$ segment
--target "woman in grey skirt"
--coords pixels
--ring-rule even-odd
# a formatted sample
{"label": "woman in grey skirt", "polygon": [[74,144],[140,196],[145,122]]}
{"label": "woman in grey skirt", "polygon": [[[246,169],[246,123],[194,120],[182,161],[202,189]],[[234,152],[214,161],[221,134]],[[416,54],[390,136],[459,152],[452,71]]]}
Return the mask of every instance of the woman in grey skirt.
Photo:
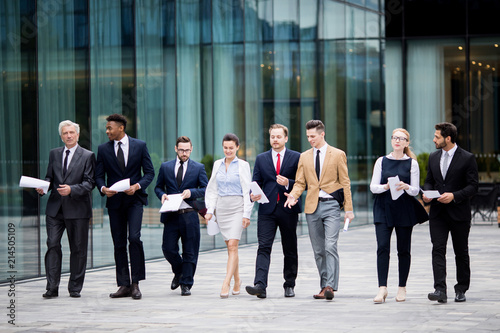
{"label": "woman in grey skirt", "polygon": [[239,275],[238,260],[238,247],[243,228],[248,227],[253,204],[250,200],[249,191],[249,187],[251,180],[251,173],[249,163],[243,160],[239,159],[236,155],[239,148],[239,140],[237,136],[233,134],[226,134],[223,138],[223,149],[225,158],[215,161],[210,179],[206,189],[205,202],[207,208],[206,221],[210,220],[215,212],[217,221],[221,234],[225,241],[228,251],[228,259],[226,276],[223,283],[220,295],[221,298],[227,298],[229,295],[231,281],[234,276],[234,282],[232,294],[237,296],[240,292],[241,280]]}

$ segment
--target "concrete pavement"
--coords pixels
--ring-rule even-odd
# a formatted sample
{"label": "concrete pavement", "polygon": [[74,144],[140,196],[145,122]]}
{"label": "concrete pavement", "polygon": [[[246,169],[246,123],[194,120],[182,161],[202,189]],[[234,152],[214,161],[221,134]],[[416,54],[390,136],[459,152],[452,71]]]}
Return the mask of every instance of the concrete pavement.
{"label": "concrete pavement", "polygon": [[[164,260],[148,261],[147,266],[147,279],[140,284],[143,295],[141,300],[108,298],[109,293],[116,291],[114,268],[88,271],[81,299],[69,298],[66,288],[68,275],[63,276],[58,299],[42,299],[46,280],[42,279],[16,283],[14,297],[9,297],[9,286],[0,287],[3,313],[0,332],[217,332],[477,332],[500,331],[500,229],[495,225],[474,225],[471,230],[470,243],[472,283],[465,303],[455,303],[453,288],[455,276],[453,251],[450,242],[448,250],[448,304],[427,301],[427,293],[434,290],[431,266],[431,247],[427,223],[414,227],[411,270],[407,288],[407,302],[398,303],[394,299],[397,289],[397,260],[394,235],[389,280],[389,295],[385,304],[374,304],[372,300],[377,292],[376,259],[376,245],[373,225],[354,228],[340,235],[339,246],[341,265],[339,290],[333,301],[315,300],[311,296],[319,291],[319,280],[308,236],[299,237],[299,273],[294,298],[283,298],[282,260],[281,243],[274,243],[267,299],[259,299],[246,293],[243,285],[253,284],[256,244],[240,247],[240,273],[243,280],[242,294],[236,296],[230,295],[228,299],[220,299],[219,294],[224,275],[227,256],[224,250],[205,252],[200,255],[192,296],[182,297],[179,289],[171,292],[170,285],[172,277],[168,263]],[[8,324],[11,300],[15,301],[15,326]]]}

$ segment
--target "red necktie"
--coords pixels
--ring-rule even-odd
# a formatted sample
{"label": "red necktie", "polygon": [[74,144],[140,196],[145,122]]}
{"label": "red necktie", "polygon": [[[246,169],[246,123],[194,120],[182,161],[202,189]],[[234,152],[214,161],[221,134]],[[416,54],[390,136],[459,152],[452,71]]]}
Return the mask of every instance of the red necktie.
{"label": "red necktie", "polygon": [[[278,176],[280,172],[280,155],[278,152],[277,157],[276,173]],[[277,201],[278,203],[280,198],[279,195],[279,194],[278,192]]]}

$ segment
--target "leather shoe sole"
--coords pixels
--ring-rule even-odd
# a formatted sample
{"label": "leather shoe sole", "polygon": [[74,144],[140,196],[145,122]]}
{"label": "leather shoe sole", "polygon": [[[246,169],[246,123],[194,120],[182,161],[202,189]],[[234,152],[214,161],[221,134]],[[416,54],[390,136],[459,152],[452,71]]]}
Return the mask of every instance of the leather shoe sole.
{"label": "leather shoe sole", "polygon": [[112,293],[108,296],[111,298],[116,298],[129,297],[131,296],[129,287],[121,286],[120,286],[117,292],[113,293]]}
{"label": "leather shoe sole", "polygon": [[259,286],[261,285],[258,285],[254,286],[246,286],[246,288],[245,288],[248,294],[257,296],[259,298],[265,298],[267,297],[266,292],[266,290],[261,287]]}
{"label": "leather shoe sole", "polygon": [[447,301],[447,296],[445,293],[441,292],[434,292],[428,294],[428,299],[432,301],[437,301],[440,303],[446,303]]}
{"label": "leather shoe sole", "polygon": [[456,292],[455,302],[465,302],[466,300],[465,293],[458,292],[457,294]]}
{"label": "leather shoe sole", "polygon": [[58,297],[58,291],[51,290],[47,290],[42,296],[44,298],[53,298]]}

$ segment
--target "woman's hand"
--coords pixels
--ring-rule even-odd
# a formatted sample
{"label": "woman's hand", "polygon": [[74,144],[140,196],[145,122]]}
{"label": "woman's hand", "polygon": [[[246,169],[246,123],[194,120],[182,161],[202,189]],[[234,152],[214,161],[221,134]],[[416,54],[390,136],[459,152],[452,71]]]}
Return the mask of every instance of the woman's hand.
{"label": "woman's hand", "polygon": [[250,224],[250,219],[246,218],[243,218],[242,224],[243,228],[247,228]]}
{"label": "woman's hand", "polygon": [[409,185],[401,181],[397,184],[397,188],[395,189],[400,190],[407,190],[409,189]]}
{"label": "woman's hand", "polygon": [[207,222],[208,224],[208,221],[212,218],[213,214],[211,214],[207,213],[206,215],[205,213],[205,219]]}

